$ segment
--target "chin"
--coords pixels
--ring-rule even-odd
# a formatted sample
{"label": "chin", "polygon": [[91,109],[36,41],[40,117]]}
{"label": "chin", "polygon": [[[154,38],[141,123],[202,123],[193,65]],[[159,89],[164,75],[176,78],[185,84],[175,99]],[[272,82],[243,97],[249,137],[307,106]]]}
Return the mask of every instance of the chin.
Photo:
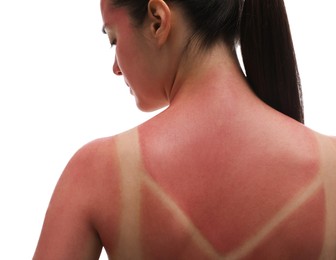
{"label": "chin", "polygon": [[169,104],[157,104],[159,103],[153,104],[155,103],[142,102],[136,98],[136,104],[139,110],[143,112],[153,112],[162,108],[166,107]]}

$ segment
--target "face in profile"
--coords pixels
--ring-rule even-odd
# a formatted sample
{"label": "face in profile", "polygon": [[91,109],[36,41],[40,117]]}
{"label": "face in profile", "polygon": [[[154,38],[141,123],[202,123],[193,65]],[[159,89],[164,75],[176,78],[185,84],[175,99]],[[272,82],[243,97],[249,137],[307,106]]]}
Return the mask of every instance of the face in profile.
{"label": "face in profile", "polygon": [[162,62],[157,55],[156,51],[149,37],[146,25],[142,26],[135,26],[133,21],[126,9],[122,7],[120,8],[111,7],[109,0],[101,0],[101,9],[104,26],[104,30],[108,36],[109,41],[115,48],[115,58],[113,66],[113,73],[119,76],[123,76],[125,81],[131,92],[134,96],[139,109],[145,111],[151,111],[167,105],[168,99],[165,87],[165,77],[162,66]]}

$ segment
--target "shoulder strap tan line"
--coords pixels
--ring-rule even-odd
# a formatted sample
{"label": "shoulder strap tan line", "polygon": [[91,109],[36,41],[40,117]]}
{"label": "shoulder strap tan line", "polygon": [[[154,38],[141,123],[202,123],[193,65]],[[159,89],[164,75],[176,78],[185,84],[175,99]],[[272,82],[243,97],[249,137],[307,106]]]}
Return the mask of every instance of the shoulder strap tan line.
{"label": "shoulder strap tan line", "polygon": [[119,239],[115,255],[114,255],[113,259],[141,259],[140,230],[141,187],[143,174],[139,168],[140,163],[140,150],[138,146],[138,137],[137,130],[133,129],[116,137],[116,142],[120,165],[120,176],[121,184],[120,182],[121,204],[121,211],[119,229]]}
{"label": "shoulder strap tan line", "polygon": [[321,164],[320,173],[322,177],[324,186],[326,202],[326,217],[325,234],[324,245],[320,260],[331,260],[336,259],[336,145],[332,141],[330,137],[324,136],[320,134],[316,134],[319,145],[321,158]]}

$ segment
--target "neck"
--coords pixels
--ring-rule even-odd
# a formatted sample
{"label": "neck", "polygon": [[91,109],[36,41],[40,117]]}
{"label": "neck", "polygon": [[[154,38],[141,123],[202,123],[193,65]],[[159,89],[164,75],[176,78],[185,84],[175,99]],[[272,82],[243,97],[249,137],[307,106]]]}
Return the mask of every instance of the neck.
{"label": "neck", "polygon": [[195,51],[186,52],[181,59],[173,85],[169,90],[168,93],[170,105],[173,105],[180,100],[184,101],[185,98],[189,99],[191,97],[199,94],[202,95],[211,96],[215,95],[222,98],[234,92],[238,95],[244,96],[244,93],[251,95],[252,92],[247,83],[238,61],[236,53],[224,44],[218,44],[209,50],[202,52],[193,52]]}

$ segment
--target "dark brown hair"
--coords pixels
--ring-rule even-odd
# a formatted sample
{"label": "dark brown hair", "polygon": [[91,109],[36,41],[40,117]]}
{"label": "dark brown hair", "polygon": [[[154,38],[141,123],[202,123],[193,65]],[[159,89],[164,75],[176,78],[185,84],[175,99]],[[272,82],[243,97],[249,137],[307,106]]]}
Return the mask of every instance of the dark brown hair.
{"label": "dark brown hair", "polygon": [[[300,80],[286,10],[283,0],[164,0],[169,4],[174,4],[179,6],[183,9],[193,28],[194,34],[200,41],[203,47],[207,48],[219,41],[223,41],[233,48],[239,40],[247,79],[255,94],[268,105],[300,122],[304,122],[302,98]],[[148,0],[111,0],[113,5],[117,7],[127,7],[131,16],[137,25],[142,25],[146,15]]]}
{"label": "dark brown hair", "polygon": [[241,19],[241,27],[240,38],[242,54],[247,78],[251,87],[259,98],[277,110],[303,123],[304,119],[301,88],[300,81],[295,54],[285,7],[283,0],[246,0]]}

